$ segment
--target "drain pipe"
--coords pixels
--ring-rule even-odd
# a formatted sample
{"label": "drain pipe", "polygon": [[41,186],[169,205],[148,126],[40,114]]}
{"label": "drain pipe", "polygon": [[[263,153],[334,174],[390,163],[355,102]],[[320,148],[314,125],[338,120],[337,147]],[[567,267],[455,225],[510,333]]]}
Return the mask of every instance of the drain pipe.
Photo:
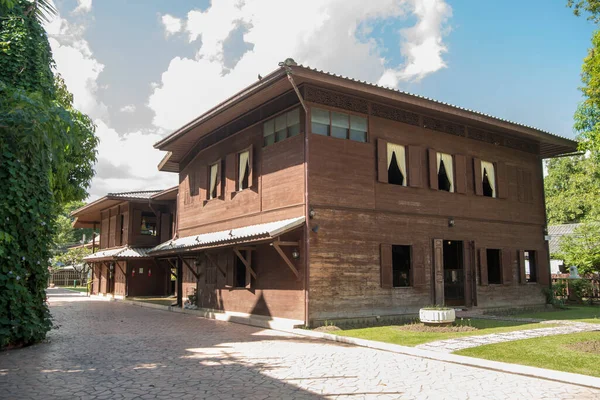
{"label": "drain pipe", "polygon": [[310,230],[309,219],[308,174],[308,159],[309,145],[308,138],[309,116],[308,109],[300,92],[293,78],[291,66],[298,65],[293,59],[289,58],[284,61],[277,64],[284,69],[287,75],[288,79],[294,90],[305,112],[304,147],[304,186],[305,216],[304,243],[304,291],[305,298],[304,315],[305,325],[309,326],[309,269],[310,265],[309,258],[309,234]]}

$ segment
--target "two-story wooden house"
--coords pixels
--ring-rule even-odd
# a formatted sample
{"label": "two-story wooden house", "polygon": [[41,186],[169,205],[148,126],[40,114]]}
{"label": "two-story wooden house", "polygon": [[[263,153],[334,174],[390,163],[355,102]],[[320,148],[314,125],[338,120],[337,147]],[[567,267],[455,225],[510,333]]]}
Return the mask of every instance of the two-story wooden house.
{"label": "two-story wooden house", "polygon": [[169,264],[155,260],[147,254],[148,250],[159,244],[172,238],[174,230],[174,219],[176,207],[177,187],[162,191],[158,190],[119,193],[111,193],[73,212],[75,228],[89,227],[100,230],[99,249],[84,259],[92,266],[92,294],[114,295],[114,297],[166,295],[171,293],[171,268]]}
{"label": "two-story wooden house", "polygon": [[[187,295],[196,287],[199,307],[313,324],[323,320],[399,315],[417,312],[420,307],[432,304],[485,308],[526,306],[544,304],[543,288],[549,285],[549,265],[543,188],[542,159],[576,151],[576,142],[537,129],[399,91],[299,66],[289,60],[281,67],[161,140],[154,147],[168,152],[158,168],[180,174],[176,237],[149,252],[159,259],[172,259],[185,272],[180,293]],[[526,261],[533,272],[525,275]]]}

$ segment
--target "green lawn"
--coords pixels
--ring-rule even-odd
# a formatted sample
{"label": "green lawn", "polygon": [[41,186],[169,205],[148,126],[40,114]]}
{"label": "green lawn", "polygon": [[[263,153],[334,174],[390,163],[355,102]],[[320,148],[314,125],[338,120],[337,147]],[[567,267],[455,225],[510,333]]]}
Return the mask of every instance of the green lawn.
{"label": "green lawn", "polygon": [[545,311],[524,313],[514,315],[515,317],[524,318],[531,318],[547,320],[576,320],[584,322],[596,323],[600,323],[600,306],[568,306],[568,309],[557,309]]}
{"label": "green lawn", "polygon": [[72,290],[74,291],[86,293],[87,289],[85,286],[79,286],[75,287],[71,286],[59,286],[60,288],[65,289]]}
{"label": "green lawn", "polygon": [[574,350],[565,346],[588,341],[600,341],[600,332],[586,332],[574,334],[550,336],[482,346],[458,351],[456,354],[492,360],[576,373],[600,377],[600,354]]}
{"label": "green lawn", "polygon": [[534,323],[528,323],[509,321],[485,320],[482,319],[478,320],[472,319],[470,325],[478,329],[477,331],[455,332],[421,332],[400,330],[397,326],[388,326],[334,331],[328,332],[338,335],[378,341],[407,346],[414,346],[433,341],[449,339],[461,337],[481,335],[539,328],[547,328],[555,325]]}

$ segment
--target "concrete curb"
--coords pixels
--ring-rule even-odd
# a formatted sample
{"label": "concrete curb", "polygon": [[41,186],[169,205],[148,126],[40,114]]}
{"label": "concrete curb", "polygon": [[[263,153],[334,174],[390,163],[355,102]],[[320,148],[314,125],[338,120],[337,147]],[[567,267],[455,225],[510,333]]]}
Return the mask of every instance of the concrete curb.
{"label": "concrete curb", "polygon": [[577,374],[521,365],[487,360],[452,354],[441,353],[404,346],[362,339],[340,336],[331,334],[300,329],[293,329],[291,332],[298,335],[308,337],[343,343],[380,350],[417,357],[445,362],[524,376],[548,380],[556,382],[581,386],[596,389],[600,389],[600,378]]}

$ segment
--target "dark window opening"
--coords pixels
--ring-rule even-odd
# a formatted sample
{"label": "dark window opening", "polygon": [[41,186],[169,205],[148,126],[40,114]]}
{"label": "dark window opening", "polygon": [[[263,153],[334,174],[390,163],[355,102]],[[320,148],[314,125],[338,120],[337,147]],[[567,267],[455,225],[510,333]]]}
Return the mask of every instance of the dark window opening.
{"label": "dark window opening", "polygon": [[451,190],[451,183],[447,173],[446,168],[443,161],[440,161],[440,165],[438,175],[438,186],[439,190],[442,190],[450,192]]}
{"label": "dark window opening", "polygon": [[502,284],[501,261],[501,251],[498,249],[487,249],[486,254],[487,258],[488,280],[488,284]]}
{"label": "dark window opening", "polygon": [[491,185],[489,179],[487,169],[484,168],[483,173],[483,177],[482,181],[483,185],[483,195],[489,197],[493,197],[494,195],[494,190]]}
{"label": "dark window opening", "polygon": [[464,305],[464,280],[463,247],[463,241],[444,241],[443,244],[444,294],[444,299],[447,305]]}
{"label": "dark window opening", "polygon": [[392,153],[392,157],[388,171],[388,183],[393,184],[400,185],[404,185],[404,180],[405,178],[401,171],[396,157],[396,152]]}
{"label": "dark window opening", "polygon": [[243,288],[247,286],[246,277],[246,267],[242,260],[238,257],[236,255],[235,260],[236,260],[235,267],[235,287]]}
{"label": "dark window opening", "polygon": [[411,246],[403,245],[392,245],[392,261],[393,283],[393,287],[406,287],[410,286],[411,251]]}
{"label": "dark window opening", "polygon": [[526,272],[527,282],[537,282],[537,267],[536,252],[528,250],[524,252],[525,263],[527,267]]}
{"label": "dark window opening", "polygon": [[122,213],[120,216],[120,245],[122,245],[125,243],[126,239],[124,236],[124,216]]}
{"label": "dark window opening", "polygon": [[156,236],[157,234],[157,226],[156,217],[153,213],[149,212],[142,212],[141,235]]}

